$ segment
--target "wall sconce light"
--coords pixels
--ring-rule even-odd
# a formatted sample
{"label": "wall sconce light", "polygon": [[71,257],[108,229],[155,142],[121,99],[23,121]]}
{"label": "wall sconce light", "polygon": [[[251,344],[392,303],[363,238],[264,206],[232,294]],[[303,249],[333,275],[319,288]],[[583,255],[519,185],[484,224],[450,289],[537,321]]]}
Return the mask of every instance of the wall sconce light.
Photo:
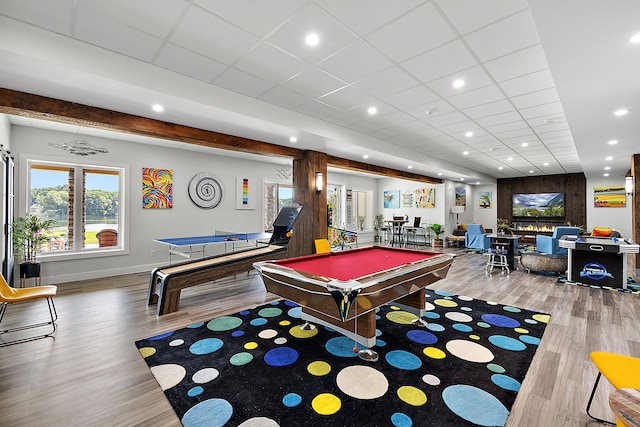
{"label": "wall sconce light", "polygon": [[630,196],[634,195],[633,194],[633,186],[634,188],[633,182],[633,178],[632,176],[628,176],[626,177],[625,178],[625,193]]}
{"label": "wall sconce light", "polygon": [[318,194],[322,192],[323,188],[323,176],[322,172],[316,172],[316,183],[315,181],[316,189],[316,193]]}
{"label": "wall sconce light", "polygon": [[459,225],[458,222],[458,217],[460,213],[464,213],[466,207],[458,205],[453,205],[455,206],[451,206],[451,212],[455,214],[456,216],[456,227],[457,229]]}

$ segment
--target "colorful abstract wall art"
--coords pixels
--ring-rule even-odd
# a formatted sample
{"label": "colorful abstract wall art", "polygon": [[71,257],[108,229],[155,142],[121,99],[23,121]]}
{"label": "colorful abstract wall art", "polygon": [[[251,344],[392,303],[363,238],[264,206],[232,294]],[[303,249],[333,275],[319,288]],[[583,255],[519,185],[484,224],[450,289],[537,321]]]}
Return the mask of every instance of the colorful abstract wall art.
{"label": "colorful abstract wall art", "polygon": [[620,186],[594,187],[594,207],[599,208],[603,207],[608,208],[626,207],[626,197],[624,184]]}
{"label": "colorful abstract wall art", "polygon": [[245,177],[237,177],[236,202],[236,209],[255,209],[255,180]]}
{"label": "colorful abstract wall art", "polygon": [[402,207],[405,208],[411,208],[413,207],[414,199],[414,194],[411,190],[406,190],[402,195]]}
{"label": "colorful abstract wall art", "polygon": [[435,188],[424,188],[415,190],[415,208],[435,208]]}
{"label": "colorful abstract wall art", "polygon": [[478,207],[482,209],[488,209],[492,208],[492,192],[490,191],[486,191],[484,192],[480,192],[479,194]]}
{"label": "colorful abstract wall art", "polygon": [[388,190],[384,192],[384,208],[394,209],[398,209],[400,206],[400,190]]}
{"label": "colorful abstract wall art", "polygon": [[170,209],[173,205],[173,183],[172,170],[167,169],[147,168],[142,168],[142,201],[143,209]]}

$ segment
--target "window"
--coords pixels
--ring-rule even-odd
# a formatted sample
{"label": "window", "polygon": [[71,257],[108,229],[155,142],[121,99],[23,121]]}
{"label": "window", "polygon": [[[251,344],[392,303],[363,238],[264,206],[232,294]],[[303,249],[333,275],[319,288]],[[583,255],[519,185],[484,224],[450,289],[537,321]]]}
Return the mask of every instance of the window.
{"label": "window", "polygon": [[341,212],[341,201],[340,203],[341,188],[340,186],[332,185],[327,185],[327,204],[328,226],[330,228],[344,228],[344,221],[340,218],[344,218]]}
{"label": "window", "polygon": [[273,224],[282,207],[292,205],[293,201],[293,189],[291,184],[282,184],[269,182],[265,182],[264,187],[264,204],[265,214],[263,227],[264,231],[273,231]]}
{"label": "window", "polygon": [[28,211],[56,221],[46,247],[40,248],[43,254],[66,254],[93,251],[97,249],[123,249],[122,222],[123,202],[121,192],[124,168],[102,167],[73,164],[50,163],[34,161],[28,161],[29,183]]}
{"label": "window", "polygon": [[352,190],[353,210],[353,218],[350,218],[349,222],[356,225],[358,230],[369,230],[373,228],[373,217],[372,219],[373,211],[373,193],[369,191],[362,191]]}

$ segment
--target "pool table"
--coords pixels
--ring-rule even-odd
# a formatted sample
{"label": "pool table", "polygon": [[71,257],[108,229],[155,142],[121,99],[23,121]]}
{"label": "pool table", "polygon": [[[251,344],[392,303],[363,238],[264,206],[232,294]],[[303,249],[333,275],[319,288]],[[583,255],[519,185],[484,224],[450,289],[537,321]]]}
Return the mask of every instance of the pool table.
{"label": "pool table", "polygon": [[302,306],[302,320],[331,327],[367,347],[374,347],[376,340],[376,308],[391,302],[411,308],[421,319],[424,312],[426,287],[446,276],[453,260],[453,255],[397,248],[374,246],[272,261],[255,262],[254,266],[260,274],[267,290]]}

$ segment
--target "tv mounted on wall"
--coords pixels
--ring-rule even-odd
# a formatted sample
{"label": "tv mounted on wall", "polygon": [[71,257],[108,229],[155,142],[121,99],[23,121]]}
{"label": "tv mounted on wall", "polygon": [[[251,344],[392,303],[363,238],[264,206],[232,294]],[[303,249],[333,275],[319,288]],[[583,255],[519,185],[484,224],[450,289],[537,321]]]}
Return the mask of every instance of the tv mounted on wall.
{"label": "tv mounted on wall", "polygon": [[533,194],[512,194],[512,216],[515,218],[525,218],[529,217],[544,218],[565,218],[565,212],[564,193],[537,193]]}

